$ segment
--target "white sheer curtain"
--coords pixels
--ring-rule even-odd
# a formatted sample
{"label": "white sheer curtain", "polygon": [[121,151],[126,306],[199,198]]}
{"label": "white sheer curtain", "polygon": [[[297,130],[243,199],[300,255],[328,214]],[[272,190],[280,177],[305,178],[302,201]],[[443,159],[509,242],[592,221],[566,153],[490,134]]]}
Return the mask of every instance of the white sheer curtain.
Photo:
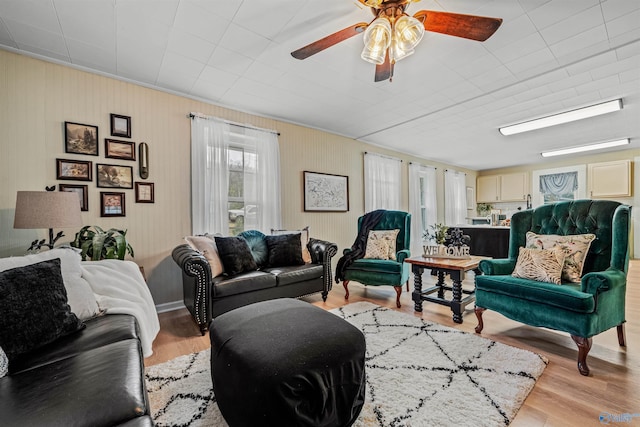
{"label": "white sheer curtain", "polygon": [[255,173],[246,169],[244,174],[245,198],[245,205],[252,204],[258,206],[255,224],[250,224],[250,228],[261,230],[266,234],[270,234],[270,229],[281,229],[280,164],[279,145],[276,133],[247,128],[245,132],[248,149],[256,153],[256,162]]}
{"label": "white sheer curtain", "polygon": [[409,211],[412,215],[411,234],[411,251],[413,255],[422,254],[423,233],[430,226],[437,222],[436,172],[436,168],[424,166],[413,162],[409,164]]}
{"label": "white sheer curtain", "polygon": [[192,234],[215,233],[221,233],[227,236],[228,230],[228,137],[231,127],[225,122],[215,118],[207,118],[193,117],[191,123],[191,172]]}
{"label": "white sheer curtain", "polygon": [[378,209],[383,209],[396,210],[400,209],[401,183],[401,160],[382,156],[370,153],[365,153],[364,160],[364,181],[365,197],[365,213]]}
{"label": "white sheer curtain", "polygon": [[[214,117],[203,118],[196,116],[192,118],[191,130],[192,198],[192,234],[214,233],[229,234],[229,150],[231,146],[236,148],[240,147],[251,160],[245,162],[243,177],[244,205],[257,205],[257,214],[250,224],[245,224],[246,229],[253,228],[269,233],[272,228],[281,228],[280,177],[279,145],[276,133],[270,131],[240,127]],[[242,134],[237,131],[233,129],[242,129]]]}
{"label": "white sheer curtain", "polygon": [[466,213],[467,209],[466,202],[466,187],[465,174],[463,173],[451,170],[445,170],[445,225],[452,226],[466,224]]}

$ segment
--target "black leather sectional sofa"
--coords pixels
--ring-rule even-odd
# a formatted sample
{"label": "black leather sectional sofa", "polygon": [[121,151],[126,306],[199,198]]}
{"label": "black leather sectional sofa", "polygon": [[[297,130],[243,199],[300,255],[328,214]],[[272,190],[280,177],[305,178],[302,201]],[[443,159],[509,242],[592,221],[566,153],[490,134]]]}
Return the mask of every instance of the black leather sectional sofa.
{"label": "black leather sectional sofa", "polygon": [[0,379],[0,426],[125,426],[130,427],[153,426],[144,378],[143,358],[136,320],[133,316],[121,314],[110,314],[83,321],[87,328],[63,337],[45,346],[23,355],[9,364],[9,375]]}

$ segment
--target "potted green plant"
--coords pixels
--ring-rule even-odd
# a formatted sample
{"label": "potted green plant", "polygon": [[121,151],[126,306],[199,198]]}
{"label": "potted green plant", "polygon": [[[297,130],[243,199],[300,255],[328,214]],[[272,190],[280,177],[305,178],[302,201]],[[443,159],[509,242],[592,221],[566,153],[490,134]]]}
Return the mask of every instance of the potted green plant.
{"label": "potted green plant", "polygon": [[76,233],[75,238],[70,244],[74,247],[81,249],[81,256],[83,261],[87,259],[93,260],[112,259],[118,259],[123,260],[127,252],[134,258],[134,252],[132,247],[127,241],[126,236],[127,230],[110,229],[105,231],[98,226],[84,226],[80,231]]}
{"label": "potted green plant", "polygon": [[423,233],[423,239],[434,241],[437,245],[442,245],[445,243],[448,229],[449,227],[441,223],[437,223],[430,226],[431,231],[427,230]]}
{"label": "potted green plant", "polygon": [[490,213],[493,208],[492,204],[486,203],[478,203],[476,207],[477,212],[480,217],[484,217],[490,214]]}

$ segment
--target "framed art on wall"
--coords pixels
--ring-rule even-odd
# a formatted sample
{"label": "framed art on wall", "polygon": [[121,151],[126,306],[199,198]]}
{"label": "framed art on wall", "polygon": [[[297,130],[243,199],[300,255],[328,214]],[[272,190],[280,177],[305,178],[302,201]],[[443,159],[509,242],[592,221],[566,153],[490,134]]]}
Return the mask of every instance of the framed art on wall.
{"label": "framed art on wall", "polygon": [[135,142],[127,141],[121,141],[110,139],[105,139],[105,158],[111,158],[127,160],[136,160],[135,146]]}
{"label": "framed art on wall", "polygon": [[96,126],[70,122],[64,122],[65,136],[65,153],[92,155],[96,156],[99,154],[98,141],[98,127]]}
{"label": "framed art on wall", "polygon": [[146,182],[135,182],[135,199],[136,203],[154,203],[154,183]]}
{"label": "framed art on wall", "polygon": [[59,184],[59,191],[75,192],[79,195],[81,211],[88,211],[88,186],[86,185]]}
{"label": "framed art on wall", "polygon": [[131,136],[131,117],[112,113],[110,116],[111,118],[111,136],[114,136],[130,138]]}
{"label": "framed art on wall", "polygon": [[130,166],[126,166],[103,164],[97,164],[97,186],[101,188],[120,188],[133,189],[133,168]]}
{"label": "framed art on wall", "polygon": [[56,159],[56,179],[61,180],[69,180],[92,181],[92,161],[80,161],[64,159]]}
{"label": "framed art on wall", "polygon": [[121,192],[101,192],[100,195],[101,213],[101,217],[110,217],[114,216],[123,217],[125,216],[125,193]]}
{"label": "framed art on wall", "polygon": [[328,174],[306,171],[304,171],[304,211],[331,212],[345,212],[349,210],[348,176]]}

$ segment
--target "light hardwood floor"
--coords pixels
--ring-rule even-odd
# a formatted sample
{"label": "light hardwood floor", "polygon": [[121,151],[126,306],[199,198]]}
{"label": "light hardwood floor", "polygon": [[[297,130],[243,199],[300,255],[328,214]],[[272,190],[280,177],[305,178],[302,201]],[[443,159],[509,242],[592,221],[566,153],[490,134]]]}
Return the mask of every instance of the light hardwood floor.
{"label": "light hardwood floor", "polygon": [[[529,350],[546,356],[549,360],[548,366],[516,416],[513,426],[598,426],[600,413],[616,414],[639,414],[630,423],[616,422],[608,425],[640,425],[640,260],[631,261],[627,284],[626,309],[626,347],[619,347],[615,328],[594,337],[592,347],[587,360],[592,374],[588,377],[581,376],[576,368],[577,348],[568,334],[524,325],[510,320],[497,313],[490,311],[485,311],[483,336],[498,342]],[[350,298],[348,302],[344,300],[344,290],[342,285],[335,285],[325,304],[319,295],[303,298],[308,302],[328,310],[344,305],[349,302],[367,301],[465,331],[473,333],[477,322],[472,307],[468,307],[462,325],[453,323],[450,309],[441,305],[425,302],[422,313],[414,312],[410,292],[404,291],[401,298],[402,308],[395,308],[395,290],[390,287],[365,287],[353,282],[349,284]],[[154,343],[154,355],[144,360],[147,366],[157,364],[181,355],[203,350],[210,346],[208,334],[202,337],[186,309],[160,314],[161,330]],[[469,274],[465,282],[465,288],[473,286],[473,274]],[[424,282],[434,279],[425,273]]]}

